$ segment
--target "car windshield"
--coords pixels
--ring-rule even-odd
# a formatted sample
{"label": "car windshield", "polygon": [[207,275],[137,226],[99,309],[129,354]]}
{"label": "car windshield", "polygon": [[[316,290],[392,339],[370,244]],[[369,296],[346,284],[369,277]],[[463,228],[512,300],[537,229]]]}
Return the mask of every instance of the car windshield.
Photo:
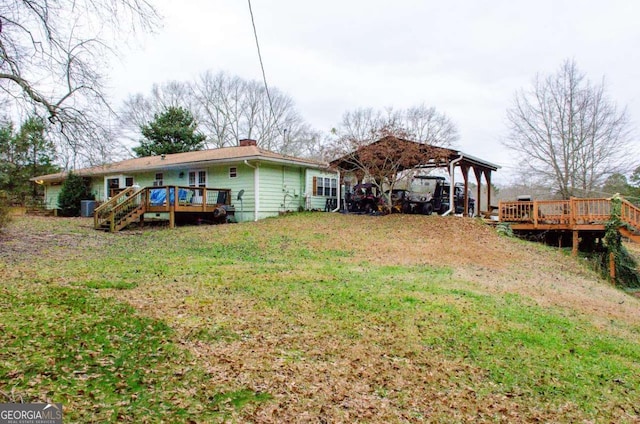
{"label": "car windshield", "polygon": [[422,178],[414,178],[410,185],[410,191],[417,193],[434,193],[438,180],[434,179]]}

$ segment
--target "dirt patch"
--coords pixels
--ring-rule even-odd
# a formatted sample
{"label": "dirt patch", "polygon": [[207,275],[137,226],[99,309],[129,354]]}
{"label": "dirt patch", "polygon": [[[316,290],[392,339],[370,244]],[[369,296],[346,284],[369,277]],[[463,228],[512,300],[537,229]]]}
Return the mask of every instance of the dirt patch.
{"label": "dirt patch", "polygon": [[95,250],[114,242],[117,238],[142,232],[125,232],[114,234],[109,234],[97,231],[93,227],[93,218],[72,218],[29,216],[15,217],[13,222],[7,227],[0,230],[0,258],[8,263],[16,263],[30,260],[35,256],[44,255],[66,259],[73,257],[77,258],[85,254],[92,254]]}

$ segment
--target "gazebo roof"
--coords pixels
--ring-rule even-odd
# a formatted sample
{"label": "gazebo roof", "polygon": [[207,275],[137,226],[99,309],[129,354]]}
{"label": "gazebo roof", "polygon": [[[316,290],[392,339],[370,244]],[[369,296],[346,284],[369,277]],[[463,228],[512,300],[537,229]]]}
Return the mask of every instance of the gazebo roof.
{"label": "gazebo roof", "polygon": [[403,169],[414,168],[430,168],[447,167],[452,161],[457,160],[456,165],[462,168],[472,168],[483,173],[489,173],[500,168],[500,166],[484,160],[464,153],[458,150],[434,146],[391,136],[387,136],[368,145],[360,147],[355,151],[347,154],[330,162],[332,167],[345,171],[352,171],[359,168],[355,163],[360,153],[368,150],[380,148],[381,144],[393,145],[394,149],[387,150],[387,152],[397,152],[398,155],[410,148],[417,151],[426,159],[414,165],[406,166]]}

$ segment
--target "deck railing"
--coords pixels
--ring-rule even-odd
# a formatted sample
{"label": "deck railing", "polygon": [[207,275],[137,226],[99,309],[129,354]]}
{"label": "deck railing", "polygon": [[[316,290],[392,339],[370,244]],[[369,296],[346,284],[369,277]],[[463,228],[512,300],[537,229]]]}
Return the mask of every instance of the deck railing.
{"label": "deck railing", "polygon": [[[500,202],[499,209],[499,221],[504,222],[509,222],[521,224],[531,224],[535,227],[542,225],[554,225],[566,228],[572,228],[577,225],[603,225],[611,218],[611,199],[597,198],[572,198],[568,200],[557,200]],[[623,199],[621,211],[621,220],[633,228],[640,230],[640,208]]]}
{"label": "deck railing", "polygon": [[603,224],[611,218],[611,199],[583,199],[571,198],[571,207],[575,224]]}
{"label": "deck railing", "polygon": [[201,187],[177,186],[162,186],[160,187],[147,187],[146,208],[156,211],[169,211],[172,206],[175,209],[183,207],[206,210],[211,207],[219,205],[231,205],[231,189],[225,189]]}
{"label": "deck railing", "polygon": [[108,228],[111,232],[121,229],[146,212],[169,212],[171,226],[173,226],[175,212],[206,212],[221,213],[226,214],[226,210],[219,207],[231,204],[231,189],[199,187],[169,186],[161,186],[159,187],[146,187],[134,192],[134,188],[130,187],[119,193],[94,211],[94,225],[95,229]]}
{"label": "deck railing", "polygon": [[537,224],[541,223],[565,225],[569,225],[572,219],[571,212],[572,210],[570,201],[564,200],[560,201],[540,201],[534,202],[538,205],[534,209],[536,212],[536,217],[534,221]]}
{"label": "deck railing", "polygon": [[535,202],[530,201],[521,201],[517,202],[500,202],[499,209],[499,220],[502,222],[506,221],[509,222],[533,222],[534,218],[533,214]]}

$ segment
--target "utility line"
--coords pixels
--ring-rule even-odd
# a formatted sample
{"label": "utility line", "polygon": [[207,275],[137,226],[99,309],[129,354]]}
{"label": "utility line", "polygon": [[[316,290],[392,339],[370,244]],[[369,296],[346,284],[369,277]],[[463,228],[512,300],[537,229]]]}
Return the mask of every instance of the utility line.
{"label": "utility line", "polygon": [[251,19],[259,60],[260,65],[267,97],[269,104],[270,111],[273,117],[275,126],[278,132],[284,137],[278,123],[278,120],[274,111],[272,99],[270,93],[268,86],[260,48],[258,38],[254,17],[252,9],[251,0],[248,0],[248,3]]}

